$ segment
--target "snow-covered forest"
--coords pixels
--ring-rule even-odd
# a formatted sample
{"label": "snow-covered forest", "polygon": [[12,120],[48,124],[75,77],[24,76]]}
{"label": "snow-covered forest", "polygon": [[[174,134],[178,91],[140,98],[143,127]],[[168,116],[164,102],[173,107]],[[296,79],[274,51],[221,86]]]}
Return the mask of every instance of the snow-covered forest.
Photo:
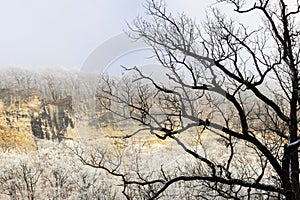
{"label": "snow-covered forest", "polygon": [[283,0],[218,0],[208,8],[205,21],[201,23],[186,13],[172,13],[165,0],[145,0],[145,16],[137,16],[133,22],[128,23],[127,37],[134,41],[142,41],[152,49],[152,56],[160,70],[156,73],[147,73],[143,66],[151,69],[151,65],[139,66],[121,66],[121,73],[117,77],[107,71],[100,74],[61,68],[35,70],[15,67],[0,71],[0,199],[7,199],[184,199],[277,199],[300,200],[299,124],[300,96],[300,28],[299,24],[300,2]]}

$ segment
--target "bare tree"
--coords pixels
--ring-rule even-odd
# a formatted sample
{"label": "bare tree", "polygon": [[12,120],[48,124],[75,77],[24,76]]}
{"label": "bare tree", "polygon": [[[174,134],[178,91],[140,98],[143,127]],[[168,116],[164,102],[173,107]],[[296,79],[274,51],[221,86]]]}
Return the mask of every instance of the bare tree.
{"label": "bare tree", "polygon": [[40,75],[40,82],[39,89],[43,95],[43,98],[47,101],[56,101],[56,100],[71,96],[73,91],[77,74],[77,71],[69,69],[66,69],[62,67],[56,67],[58,68],[50,69],[45,69],[47,70],[41,72]]}
{"label": "bare tree", "polygon": [[[114,80],[106,76],[99,82],[98,95],[100,105],[123,119],[136,121],[139,125],[138,130],[123,137],[133,137],[138,133],[147,131],[162,140],[172,139],[188,154],[195,159],[191,167],[176,173],[167,174],[166,170],[161,169],[160,176],[144,176],[136,170],[137,177],[129,176],[115,168],[111,170],[100,164],[91,166],[103,168],[112,174],[122,177],[125,186],[131,185],[148,191],[149,200],[165,194],[168,188],[181,182],[197,183],[188,187],[197,188],[195,196],[232,198],[232,199],[264,197],[273,198],[300,199],[299,172],[299,157],[298,150],[300,146],[299,133],[299,76],[298,72],[300,48],[300,28],[298,24],[300,5],[299,1],[271,0],[248,1],[244,0],[218,0],[219,5],[227,4],[232,5],[237,16],[247,15],[251,17],[260,16],[262,22],[252,26],[229,18],[214,7],[208,15],[206,23],[201,26],[184,14],[177,17],[167,12],[164,1],[147,0],[146,10],[151,19],[137,18],[130,27],[133,39],[141,39],[151,46],[160,64],[168,71],[166,77],[170,82],[166,84],[157,81],[152,77],[144,74],[138,67],[124,69],[129,72],[134,72],[134,77],[125,77],[121,80]],[[181,139],[190,132],[201,136],[205,133],[215,141],[214,145],[223,153],[222,158],[213,155],[208,147],[203,153]],[[207,191],[205,196],[202,191]],[[201,147],[201,139],[198,143]]]}
{"label": "bare tree", "polygon": [[13,88],[13,87],[26,90],[33,89],[37,89],[38,83],[38,78],[36,73],[25,68],[17,67],[12,67],[3,72],[4,73],[5,81],[5,86],[2,88]]}

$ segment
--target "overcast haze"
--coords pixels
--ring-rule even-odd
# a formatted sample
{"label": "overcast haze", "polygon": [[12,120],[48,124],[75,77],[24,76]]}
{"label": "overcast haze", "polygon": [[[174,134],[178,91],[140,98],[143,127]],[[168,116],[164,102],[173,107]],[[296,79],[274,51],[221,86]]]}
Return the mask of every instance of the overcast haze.
{"label": "overcast haze", "polygon": [[[80,67],[92,51],[109,38],[122,32],[126,27],[125,20],[132,21],[135,16],[143,14],[144,10],[142,6],[146,0],[112,0],[108,1],[100,0],[0,0],[1,4],[0,9],[0,25],[1,29],[0,46],[0,67],[14,66],[37,67],[48,67],[60,65],[67,67]],[[204,9],[208,1],[189,0],[185,1],[179,0],[168,0],[169,7],[173,10],[187,12],[193,16],[205,16]]]}

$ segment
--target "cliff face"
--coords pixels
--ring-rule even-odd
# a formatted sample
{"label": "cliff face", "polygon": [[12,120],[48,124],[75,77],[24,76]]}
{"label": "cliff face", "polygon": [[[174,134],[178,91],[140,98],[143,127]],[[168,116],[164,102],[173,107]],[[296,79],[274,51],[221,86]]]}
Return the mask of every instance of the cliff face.
{"label": "cliff face", "polygon": [[53,140],[57,139],[60,141],[65,138],[69,138],[67,133],[68,128],[74,128],[74,120],[72,116],[72,101],[71,97],[65,97],[67,98],[55,100],[57,101],[50,102],[41,107],[40,111],[38,113],[34,113],[31,119],[31,125],[33,134],[37,137],[43,139],[48,139]]}
{"label": "cliff face", "polygon": [[[72,114],[72,102],[71,97],[60,99],[54,102],[50,102],[42,103],[41,96],[38,91],[28,90],[18,90],[2,89],[0,92],[0,143],[3,144],[7,143],[7,139],[11,138],[12,133],[18,137],[22,135],[23,139],[23,143],[25,142],[24,137],[28,138],[30,144],[36,138],[54,140],[61,140],[64,138],[69,138],[68,131],[74,127],[74,120]],[[20,143],[22,143],[22,139],[20,139]]]}

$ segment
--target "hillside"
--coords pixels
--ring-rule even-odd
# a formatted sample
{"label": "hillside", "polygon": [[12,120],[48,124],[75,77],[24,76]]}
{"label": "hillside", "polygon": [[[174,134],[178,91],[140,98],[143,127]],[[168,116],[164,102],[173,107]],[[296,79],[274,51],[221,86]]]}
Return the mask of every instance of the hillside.
{"label": "hillside", "polygon": [[35,140],[38,139],[59,140],[69,137],[68,133],[74,128],[74,120],[71,115],[72,111],[71,101],[70,97],[47,102],[43,101],[40,92],[36,90],[14,89],[1,89],[0,94],[0,135],[1,133],[0,142],[2,151],[7,152],[14,150],[23,151],[31,150],[36,148]]}

